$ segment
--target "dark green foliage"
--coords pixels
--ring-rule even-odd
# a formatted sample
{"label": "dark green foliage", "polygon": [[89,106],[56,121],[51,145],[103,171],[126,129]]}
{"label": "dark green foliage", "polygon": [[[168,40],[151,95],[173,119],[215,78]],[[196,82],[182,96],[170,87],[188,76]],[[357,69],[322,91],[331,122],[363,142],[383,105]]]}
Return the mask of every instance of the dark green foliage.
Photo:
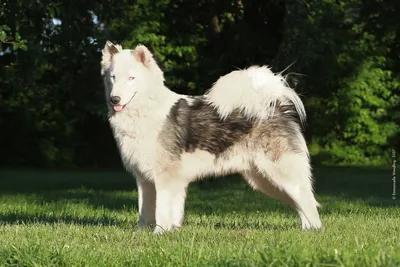
{"label": "dark green foliage", "polygon": [[[398,49],[396,54],[388,55],[395,48],[399,22],[397,28],[379,25],[380,10],[390,17],[396,16],[385,10],[394,8],[388,3],[369,1],[367,5],[361,1],[315,1],[304,3],[297,1],[290,6],[291,12],[286,21],[286,39],[276,60],[279,65],[283,67],[295,60],[294,71],[304,74],[306,77],[300,77],[299,91],[304,93],[304,97],[309,116],[309,128],[308,136],[311,141],[311,153],[325,163],[346,164],[386,164],[390,158],[390,148],[400,144],[394,138],[400,134],[399,113],[393,109],[400,107],[398,69],[394,68],[399,59]],[[375,8],[369,9],[373,3]]]}
{"label": "dark green foliage", "polygon": [[309,116],[306,134],[312,155],[319,161],[338,164],[386,164],[390,158],[390,148],[400,148],[400,99],[399,60],[400,52],[399,35],[400,29],[399,4],[397,0],[382,1],[378,0],[274,1],[249,0],[153,1],[146,0],[130,1],[69,1],[7,0],[0,3],[0,125],[0,164],[18,166],[114,166],[120,162],[105,116],[104,94],[100,74],[100,50],[108,38],[132,49],[138,42],[147,45],[155,54],[167,77],[167,85],[179,93],[202,94],[220,76],[236,68],[243,68],[252,64],[268,64],[276,71],[282,71],[291,65],[285,73],[290,81],[303,96]]}

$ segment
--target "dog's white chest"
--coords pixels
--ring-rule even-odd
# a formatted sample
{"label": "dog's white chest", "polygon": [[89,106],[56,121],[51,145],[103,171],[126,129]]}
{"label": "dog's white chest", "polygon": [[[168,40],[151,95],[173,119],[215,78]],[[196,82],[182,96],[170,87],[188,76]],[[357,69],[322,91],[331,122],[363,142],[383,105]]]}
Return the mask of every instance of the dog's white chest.
{"label": "dog's white chest", "polygon": [[128,121],[130,122],[117,119],[110,119],[110,124],[113,129],[114,135],[121,157],[121,159],[126,168],[130,169],[135,168],[139,169],[142,173],[146,173],[149,177],[154,176],[155,166],[158,159],[158,151],[160,147],[157,136],[159,124],[156,124],[148,121],[147,123],[140,123],[140,121]]}

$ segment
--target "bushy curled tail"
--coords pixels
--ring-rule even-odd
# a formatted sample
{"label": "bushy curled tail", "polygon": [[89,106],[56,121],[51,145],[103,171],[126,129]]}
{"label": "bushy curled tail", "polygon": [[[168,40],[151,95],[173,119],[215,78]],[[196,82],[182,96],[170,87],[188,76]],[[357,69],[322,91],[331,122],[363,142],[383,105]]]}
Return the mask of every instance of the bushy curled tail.
{"label": "bushy curled tail", "polygon": [[292,105],[294,106],[302,124],[304,124],[306,119],[306,114],[303,103],[295,91],[288,86],[285,79],[279,74],[275,74],[266,66],[259,67],[255,66],[242,70],[236,70],[219,78],[209,91],[205,94],[209,102],[216,107],[221,117],[225,118],[232,112],[239,109],[246,114],[246,116],[262,119],[267,119],[274,115],[277,104],[284,105]]}

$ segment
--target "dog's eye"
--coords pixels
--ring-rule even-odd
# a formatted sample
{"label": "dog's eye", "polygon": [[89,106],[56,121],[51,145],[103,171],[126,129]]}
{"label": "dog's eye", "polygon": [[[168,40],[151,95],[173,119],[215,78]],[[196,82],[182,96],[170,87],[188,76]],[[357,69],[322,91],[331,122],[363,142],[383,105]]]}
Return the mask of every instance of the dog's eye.
{"label": "dog's eye", "polygon": [[127,79],[132,80],[136,79],[134,78],[136,77],[131,76]]}

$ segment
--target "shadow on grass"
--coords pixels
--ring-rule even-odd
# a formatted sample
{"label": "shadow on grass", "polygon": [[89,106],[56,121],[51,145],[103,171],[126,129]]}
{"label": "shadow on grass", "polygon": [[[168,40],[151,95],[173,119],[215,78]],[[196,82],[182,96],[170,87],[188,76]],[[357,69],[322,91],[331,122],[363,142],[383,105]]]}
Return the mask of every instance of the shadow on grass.
{"label": "shadow on grass", "polygon": [[[229,186],[217,188],[213,187],[209,184],[193,185],[189,188],[186,207],[190,212],[203,215],[217,214],[236,213],[244,214],[268,210],[286,213],[292,213],[291,209],[283,203],[271,199],[259,192],[255,192],[248,187],[246,183],[237,178],[233,178]],[[118,211],[127,210],[134,210],[136,213],[138,209],[138,202],[136,190],[122,191],[106,191],[80,188],[72,190],[59,190],[35,193],[35,198],[39,205],[55,204],[53,206],[62,208],[66,203],[83,204],[98,209],[105,209]]]}
{"label": "shadow on grass", "polygon": [[[29,224],[38,223],[45,224],[66,223],[82,225],[112,225],[123,226],[128,223],[124,220],[104,215],[98,219],[92,212],[86,217],[82,218],[67,214],[63,214],[66,205],[75,204],[95,208],[95,215],[103,208],[106,215],[109,210],[124,212],[128,211],[137,212],[137,195],[134,180],[124,173],[62,173],[58,174],[53,172],[32,174],[28,172],[9,174],[8,179],[2,181],[6,186],[1,186],[0,193],[6,199],[17,194],[24,199],[34,199],[34,205],[39,206],[37,214],[31,214],[20,212],[0,213],[0,223],[13,224]],[[232,214],[237,214],[240,218],[227,221],[218,221],[211,227],[232,229],[237,228],[266,229],[288,229],[298,225],[276,225],[265,222],[248,222],[242,219],[247,214],[262,211],[275,211],[293,216],[294,212],[287,206],[277,201],[273,200],[258,192],[252,191],[240,177],[227,177],[219,180],[207,180],[190,186],[186,208],[188,214],[194,214],[202,216],[213,215],[223,216],[228,215],[232,218]],[[134,214],[128,219],[130,228],[137,226],[132,220],[138,214]],[[190,225],[204,225],[200,222],[192,221]],[[58,215],[48,215],[45,210],[50,210]]]}
{"label": "shadow on grass", "polygon": [[136,190],[136,183],[133,177],[126,172],[122,171],[58,171],[20,170],[12,170],[4,171],[0,170],[0,192],[17,193],[32,193],[45,192],[57,190],[65,190],[82,188],[105,191],[126,190]]}
{"label": "shadow on grass", "polygon": [[92,189],[88,190],[85,188],[80,188],[74,190],[68,191],[60,190],[54,191],[44,192],[37,194],[37,198],[40,204],[44,205],[47,203],[60,204],[67,203],[65,202],[71,203],[89,205],[96,209],[100,208],[104,208],[110,210],[133,210],[131,209],[138,210],[137,198],[133,192],[123,192],[115,193],[115,191],[110,191],[94,190]]}
{"label": "shadow on grass", "polygon": [[[83,226],[111,226],[136,231],[137,229],[137,222],[133,220],[126,220],[116,219],[109,216],[95,217],[87,217],[81,218],[69,215],[58,216],[44,215],[36,215],[20,213],[4,214],[0,214],[0,225],[44,225],[67,224]],[[239,218],[238,220],[223,221],[215,222],[214,224],[207,221],[206,225],[212,229],[248,230],[252,229],[255,230],[277,230],[282,231],[294,229],[298,229],[299,226],[296,219],[289,223],[281,224],[274,224],[267,221],[252,222],[248,222]],[[183,225],[198,226],[203,227],[205,223],[198,221],[190,221],[189,224],[186,220]]]}
{"label": "shadow on grass", "polygon": [[[103,208],[111,210],[137,210],[136,184],[133,178],[124,171],[116,172],[58,172],[50,171],[46,172],[32,171],[2,171],[0,175],[0,193],[15,194],[34,194],[41,205],[48,203],[81,203],[97,208]],[[352,168],[340,167],[316,167],[314,173],[316,184],[316,191],[317,199],[321,197],[332,197],[330,201],[337,199],[348,201],[361,201],[367,205],[385,208],[400,208],[400,200],[392,200],[393,184],[391,178],[391,169]],[[218,179],[209,179],[191,185],[188,193],[187,208],[188,212],[202,215],[217,214],[224,214],[236,212],[241,214],[252,213],[259,211],[275,211],[286,214],[294,214],[290,207],[278,201],[273,200],[262,194],[254,191],[238,176],[231,176]],[[322,202],[323,206],[327,203]]]}
{"label": "shadow on grass", "polygon": [[315,169],[314,174],[316,178],[316,190],[317,196],[328,196],[347,201],[359,201],[363,202],[367,205],[375,207],[400,207],[400,196],[395,188],[397,195],[396,199],[392,198],[395,185],[392,179],[392,170],[388,168],[373,168],[351,167],[320,167]]}
{"label": "shadow on grass", "polygon": [[[50,215],[45,215],[43,214],[39,215],[35,215],[20,213],[13,213],[9,214],[0,214],[0,225],[3,224],[55,224],[59,223],[72,224],[86,226],[113,226],[124,227],[128,226],[128,224],[114,218],[107,216],[103,216],[99,218],[93,217],[78,218],[78,217],[67,215],[60,216],[58,217]],[[135,226],[133,223],[131,226]]]}

